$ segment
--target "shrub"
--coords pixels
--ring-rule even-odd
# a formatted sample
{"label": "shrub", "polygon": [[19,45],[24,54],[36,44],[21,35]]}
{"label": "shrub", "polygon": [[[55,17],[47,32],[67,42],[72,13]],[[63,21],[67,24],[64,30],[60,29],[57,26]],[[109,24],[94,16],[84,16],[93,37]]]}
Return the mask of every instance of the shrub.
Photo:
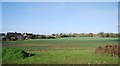
{"label": "shrub", "polygon": [[3,60],[7,60],[16,59],[22,59],[30,56],[32,55],[22,50],[15,48],[3,48],[2,51],[2,56]]}
{"label": "shrub", "polygon": [[120,57],[120,46],[118,45],[113,45],[109,44],[111,45],[107,45],[103,47],[98,47],[95,49],[95,53],[108,54],[112,55],[110,56],[116,55]]}

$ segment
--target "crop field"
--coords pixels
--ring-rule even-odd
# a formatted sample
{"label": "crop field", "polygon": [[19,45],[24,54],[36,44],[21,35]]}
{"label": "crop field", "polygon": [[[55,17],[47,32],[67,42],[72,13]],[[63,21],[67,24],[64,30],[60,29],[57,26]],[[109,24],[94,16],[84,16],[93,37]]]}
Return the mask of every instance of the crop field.
{"label": "crop field", "polygon": [[[3,41],[2,45],[4,49],[4,47],[14,48],[18,48],[23,50],[29,53],[35,54],[33,55],[35,56],[31,56],[23,59],[3,59],[3,63],[6,64],[6,63],[9,64],[14,64],[12,63],[17,64],[117,64],[118,62],[118,57],[116,56],[106,55],[102,54],[98,54],[94,53],[95,48],[99,46],[104,46],[110,44],[117,45],[118,43],[118,39],[116,38],[107,38],[91,37],[75,37],[71,38],[65,38],[49,39],[40,39],[26,40],[10,41]],[[13,62],[10,62],[11,61]]]}

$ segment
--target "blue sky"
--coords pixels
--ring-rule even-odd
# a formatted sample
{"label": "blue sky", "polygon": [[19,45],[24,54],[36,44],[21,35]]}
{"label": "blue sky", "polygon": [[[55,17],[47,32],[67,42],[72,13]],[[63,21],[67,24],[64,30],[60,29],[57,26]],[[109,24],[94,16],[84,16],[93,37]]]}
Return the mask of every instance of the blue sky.
{"label": "blue sky", "polygon": [[118,18],[118,6],[117,2],[53,2],[55,3],[49,2],[12,2],[6,2],[2,3],[2,31],[5,32],[11,31],[22,32],[31,32],[35,33],[44,34],[61,33],[87,33],[91,32],[95,33],[102,32],[118,32],[118,26],[117,28]]}
{"label": "blue sky", "polygon": [[118,2],[120,0],[1,0],[4,2]]}
{"label": "blue sky", "polygon": [[0,32],[2,32],[2,3],[0,1]]}

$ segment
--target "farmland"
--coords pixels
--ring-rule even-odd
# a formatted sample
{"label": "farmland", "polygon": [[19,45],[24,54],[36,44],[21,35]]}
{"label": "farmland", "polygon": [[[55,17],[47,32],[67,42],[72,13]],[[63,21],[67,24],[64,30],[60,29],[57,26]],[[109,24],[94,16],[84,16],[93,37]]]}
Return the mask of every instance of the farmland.
{"label": "farmland", "polygon": [[116,56],[105,55],[97,54],[94,53],[95,48],[99,46],[104,46],[110,44],[117,45],[118,43],[118,39],[116,38],[111,38],[89,37],[72,37],[70,38],[65,38],[49,39],[39,39],[25,40],[9,41],[3,41],[3,48],[5,47],[14,48],[18,48],[24,50],[29,53],[35,54],[36,55],[27,58],[21,59],[16,59],[12,60],[12,63],[11,61],[10,63],[11,59],[3,60],[3,62],[4,64],[9,63],[9,64],[13,63],[18,64],[117,64],[118,62],[118,57]]}

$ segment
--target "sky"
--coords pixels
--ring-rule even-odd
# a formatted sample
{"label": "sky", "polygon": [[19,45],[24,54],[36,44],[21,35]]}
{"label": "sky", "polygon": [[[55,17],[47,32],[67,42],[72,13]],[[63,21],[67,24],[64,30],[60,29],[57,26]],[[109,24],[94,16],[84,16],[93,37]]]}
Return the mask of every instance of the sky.
{"label": "sky", "polygon": [[2,3],[0,1],[0,32],[2,32]]}
{"label": "sky", "polygon": [[1,0],[4,2],[119,2],[119,0]]}
{"label": "sky", "polygon": [[88,33],[93,32],[91,33],[108,32],[118,32],[118,3],[116,2],[3,2],[2,5],[2,31],[6,33],[7,32],[14,32],[14,31],[23,33],[26,32],[30,32],[40,34],[45,34],[62,33]]}

